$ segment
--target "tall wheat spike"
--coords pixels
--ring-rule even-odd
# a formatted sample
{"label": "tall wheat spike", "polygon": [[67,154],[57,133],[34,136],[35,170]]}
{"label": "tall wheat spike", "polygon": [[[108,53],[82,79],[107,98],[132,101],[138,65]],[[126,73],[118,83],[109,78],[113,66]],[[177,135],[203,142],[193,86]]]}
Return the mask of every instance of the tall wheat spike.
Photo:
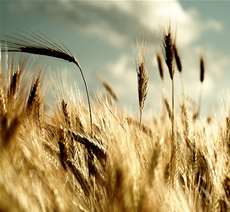
{"label": "tall wheat spike", "polygon": [[140,123],[141,125],[142,115],[142,114],[144,106],[148,91],[149,85],[149,77],[147,72],[146,71],[146,61],[147,45],[147,41],[146,43],[144,39],[141,42],[137,40],[136,42],[137,52],[137,59],[135,56],[136,72],[137,72],[138,88],[139,107],[140,115]]}
{"label": "tall wheat spike", "polygon": [[163,32],[163,52],[165,61],[169,71],[170,76],[172,83],[172,138],[174,141],[174,80],[173,82],[174,74],[174,66],[173,61],[174,55],[174,51],[173,47],[175,42],[174,39],[172,32],[171,26],[170,22],[166,31],[165,29]]}
{"label": "tall wheat spike", "polygon": [[64,48],[59,45],[43,34],[41,32],[40,35],[30,31],[27,36],[22,35],[18,33],[16,33],[13,35],[1,36],[0,41],[1,44],[6,44],[8,49],[1,48],[1,52],[19,52],[32,54],[41,55],[52,57],[64,60],[76,64],[79,69],[85,86],[87,97],[89,109],[91,128],[91,135],[93,135],[92,126],[92,117],[91,108],[88,89],[86,81],[84,76],[83,71],[78,61],[62,42],[62,44]]}

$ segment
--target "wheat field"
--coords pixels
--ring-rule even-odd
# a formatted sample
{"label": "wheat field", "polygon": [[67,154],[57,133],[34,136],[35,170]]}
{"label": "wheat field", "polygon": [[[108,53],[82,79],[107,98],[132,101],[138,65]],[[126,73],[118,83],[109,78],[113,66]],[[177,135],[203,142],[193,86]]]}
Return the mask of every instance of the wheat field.
{"label": "wheat field", "polygon": [[[28,71],[28,58],[22,56],[17,62],[10,53],[8,69],[3,72],[1,60],[0,82],[0,211],[96,211],[100,212],[131,211],[143,212],[154,211],[230,211],[230,193],[230,116],[226,115],[220,123],[212,117],[205,119],[199,117],[202,95],[202,89],[200,94],[199,107],[195,113],[191,106],[191,102],[185,98],[184,91],[180,108],[174,108],[174,96],[172,92],[172,102],[166,97],[162,87],[162,101],[164,105],[160,118],[149,117],[149,120],[140,121],[148,91],[148,73],[145,69],[145,42],[140,42],[135,60],[138,84],[137,93],[139,97],[140,117],[134,117],[124,112],[117,103],[118,99],[108,83],[103,82],[108,95],[95,95],[85,102],[81,96],[84,91],[73,92],[69,89],[63,89],[60,80],[53,79],[53,91],[56,104],[52,104],[45,97],[44,77],[36,67],[32,73]],[[40,54],[73,62],[80,68],[79,63],[69,51],[48,40],[34,36],[32,41],[24,37],[11,37],[7,39],[2,39],[1,43],[7,43],[9,52],[13,51],[32,54]],[[181,62],[169,27],[163,34],[163,55],[169,70],[173,88],[173,75],[177,67],[183,75]],[[161,57],[158,53],[156,57],[158,62],[161,79],[164,80],[164,76]],[[201,86],[204,80],[204,58],[200,58]],[[227,115],[230,111],[225,111]]]}

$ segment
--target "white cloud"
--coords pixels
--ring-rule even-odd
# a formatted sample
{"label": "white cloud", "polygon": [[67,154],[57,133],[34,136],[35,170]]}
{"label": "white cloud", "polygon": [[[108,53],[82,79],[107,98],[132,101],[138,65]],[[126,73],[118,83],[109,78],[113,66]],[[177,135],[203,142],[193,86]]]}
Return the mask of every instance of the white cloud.
{"label": "white cloud", "polygon": [[206,25],[206,29],[211,29],[217,31],[221,31],[223,29],[223,25],[219,22],[215,20],[211,19],[207,21]]}
{"label": "white cloud", "polygon": [[137,83],[136,69],[135,68],[134,58],[129,55],[123,54],[118,59],[118,60],[112,63],[108,63],[105,67],[105,72],[107,76],[112,80],[109,81],[113,81],[113,86],[115,90],[121,98],[126,98],[133,99],[132,97],[133,95],[137,96],[137,91],[135,87],[136,87]]}

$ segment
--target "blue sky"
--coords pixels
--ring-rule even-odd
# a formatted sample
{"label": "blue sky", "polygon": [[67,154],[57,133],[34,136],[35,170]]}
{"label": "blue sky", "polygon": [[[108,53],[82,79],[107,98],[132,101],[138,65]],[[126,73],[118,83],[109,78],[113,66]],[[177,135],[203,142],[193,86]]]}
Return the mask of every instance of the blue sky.
{"label": "blue sky", "polygon": [[[145,116],[158,113],[161,108],[161,82],[156,61],[156,54],[161,53],[159,27],[163,25],[169,16],[177,26],[177,41],[178,50],[182,60],[185,91],[194,101],[198,101],[200,88],[199,77],[199,62],[200,54],[204,55],[206,72],[203,90],[203,102],[202,115],[213,113],[221,114],[219,108],[221,94],[229,89],[230,69],[230,45],[228,41],[230,34],[230,17],[229,12],[230,2],[226,1],[72,1],[68,0],[56,1],[28,1],[5,1],[1,0],[0,7],[1,11],[0,24],[0,34],[7,34],[21,30],[40,31],[56,42],[60,39],[77,58],[85,74],[86,79],[91,92],[103,92],[103,89],[97,77],[100,76],[107,80],[120,98],[120,106],[133,114],[138,116],[138,105],[137,82],[134,57],[131,42],[135,42],[136,38],[144,37],[148,39],[148,47],[147,62],[151,68],[150,73],[150,86],[144,111]],[[79,71],[74,65],[51,58],[39,57],[40,65],[43,71],[51,69],[53,73],[64,73],[69,86],[73,86],[73,81],[77,82],[83,96],[85,96],[84,86]],[[178,108],[180,100],[180,77],[177,71],[175,77],[175,89],[176,107]],[[171,87],[169,75],[165,65],[165,85],[166,93],[170,98]],[[45,72],[45,79],[49,79],[49,74]]]}

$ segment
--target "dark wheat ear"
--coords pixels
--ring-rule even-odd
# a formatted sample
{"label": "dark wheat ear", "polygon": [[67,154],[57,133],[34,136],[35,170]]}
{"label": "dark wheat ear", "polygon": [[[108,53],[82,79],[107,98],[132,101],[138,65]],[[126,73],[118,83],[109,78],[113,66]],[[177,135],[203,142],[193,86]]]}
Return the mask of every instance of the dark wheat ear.
{"label": "dark wheat ear", "polygon": [[13,75],[11,79],[11,80],[8,92],[8,101],[10,102],[17,92],[19,85],[19,80],[21,73],[21,71],[17,70]]}
{"label": "dark wheat ear", "polygon": [[64,60],[70,62],[74,63],[79,69],[84,82],[85,87],[86,91],[89,108],[90,119],[91,127],[91,135],[93,134],[92,129],[92,116],[90,102],[88,89],[86,81],[82,70],[78,61],[77,60],[69,50],[62,44],[64,48],[59,45],[47,37],[43,34],[42,33],[38,34],[35,33],[30,31],[31,32],[27,32],[27,36],[21,35],[23,34],[16,33],[13,35],[1,36],[0,41],[1,44],[6,44],[8,49],[7,50],[2,48],[1,49],[2,52],[19,52],[33,54],[42,55],[56,58]]}
{"label": "dark wheat ear", "polygon": [[178,53],[178,51],[175,43],[173,46],[173,47],[175,58],[177,67],[179,72],[181,73],[182,71],[182,66],[180,57]]}
{"label": "dark wheat ear", "polygon": [[202,56],[200,59],[200,80],[202,84],[204,80],[205,69],[204,66],[204,59]]}
{"label": "dark wheat ear", "polygon": [[157,54],[158,70],[159,69],[160,76],[163,82],[164,76],[164,72],[161,58],[160,54]]}
{"label": "dark wheat ear", "polygon": [[173,80],[174,74],[174,66],[173,62],[174,56],[174,51],[173,47],[175,43],[175,40],[174,35],[171,28],[171,25],[170,22],[167,29],[163,31],[163,52],[165,61],[169,71],[171,80]]}

